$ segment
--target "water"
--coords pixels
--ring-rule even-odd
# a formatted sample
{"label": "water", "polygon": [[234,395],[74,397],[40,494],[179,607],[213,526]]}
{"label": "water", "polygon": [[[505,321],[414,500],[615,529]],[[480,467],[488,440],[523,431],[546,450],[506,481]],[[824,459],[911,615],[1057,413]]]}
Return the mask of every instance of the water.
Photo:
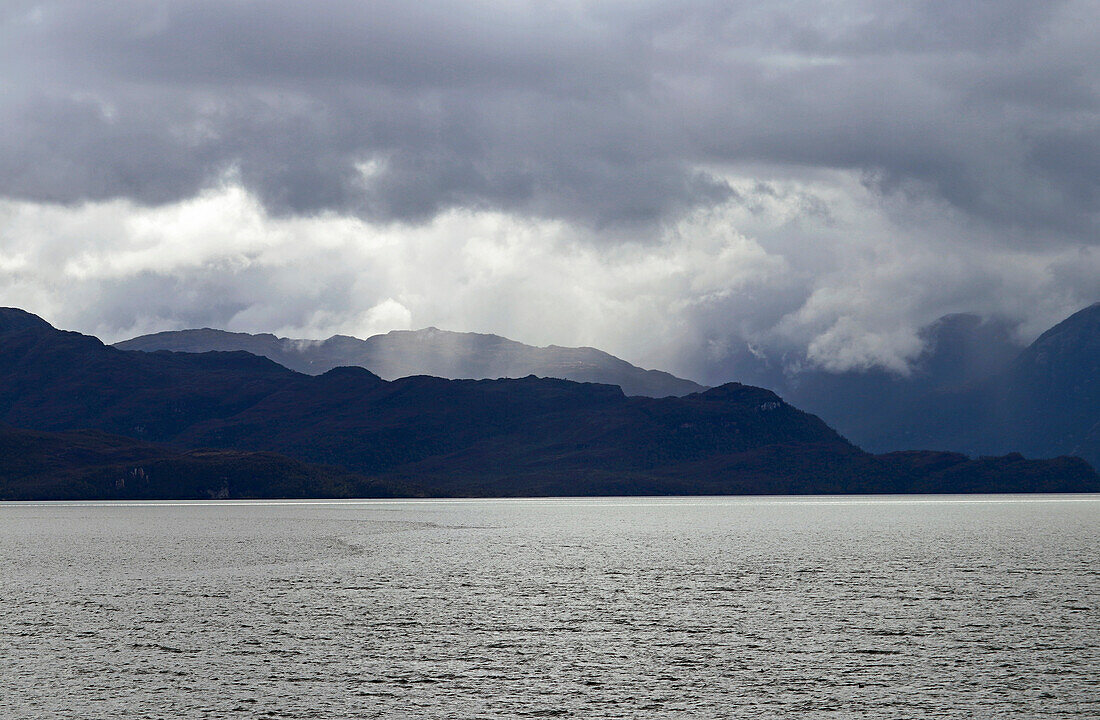
{"label": "water", "polygon": [[487,718],[550,717],[602,718],[817,718],[1100,718],[1100,495],[913,498],[768,498],[433,501],[0,504],[0,718]]}

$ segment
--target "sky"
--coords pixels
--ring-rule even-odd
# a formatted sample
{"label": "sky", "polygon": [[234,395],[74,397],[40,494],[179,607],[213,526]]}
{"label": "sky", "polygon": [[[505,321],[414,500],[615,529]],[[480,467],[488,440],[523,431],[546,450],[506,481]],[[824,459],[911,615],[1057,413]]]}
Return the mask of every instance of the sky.
{"label": "sky", "polygon": [[1100,4],[1094,0],[673,2],[668,0],[465,1],[111,0],[96,3],[4,1],[0,12],[0,305],[20,306],[60,326],[114,341],[153,331],[205,326],[306,338],[428,327],[494,333],[532,344],[587,345],[707,383],[735,380],[745,352],[783,359],[789,368],[860,369],[878,366],[904,374],[921,351],[920,328],[947,313],[974,312],[1015,322],[1021,343],[1100,296]]}

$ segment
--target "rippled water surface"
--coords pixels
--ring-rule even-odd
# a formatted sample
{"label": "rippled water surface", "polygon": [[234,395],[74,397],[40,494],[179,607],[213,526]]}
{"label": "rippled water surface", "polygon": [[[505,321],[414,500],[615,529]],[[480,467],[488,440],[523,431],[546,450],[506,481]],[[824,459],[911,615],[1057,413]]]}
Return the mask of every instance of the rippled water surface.
{"label": "rippled water surface", "polygon": [[417,718],[575,717],[580,718],[783,717],[1100,718],[1100,495],[913,498],[768,498],[93,504],[0,504],[0,718]]}

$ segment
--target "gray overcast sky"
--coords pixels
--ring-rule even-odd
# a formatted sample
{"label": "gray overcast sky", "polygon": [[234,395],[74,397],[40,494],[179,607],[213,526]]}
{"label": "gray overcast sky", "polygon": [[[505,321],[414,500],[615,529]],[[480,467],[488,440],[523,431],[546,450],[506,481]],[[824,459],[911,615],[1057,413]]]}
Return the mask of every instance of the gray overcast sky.
{"label": "gray overcast sky", "polygon": [[834,369],[878,365],[902,370],[920,348],[915,329],[945,313],[972,310],[1018,320],[1023,339],[1100,296],[1100,2],[1068,1],[583,2],[191,1],[7,2],[0,17],[0,303],[28,308],[59,325],[114,340],[142,332],[202,325],[312,337],[428,326],[499,333],[534,344],[586,344],[711,382],[736,378],[736,357],[745,345]]}

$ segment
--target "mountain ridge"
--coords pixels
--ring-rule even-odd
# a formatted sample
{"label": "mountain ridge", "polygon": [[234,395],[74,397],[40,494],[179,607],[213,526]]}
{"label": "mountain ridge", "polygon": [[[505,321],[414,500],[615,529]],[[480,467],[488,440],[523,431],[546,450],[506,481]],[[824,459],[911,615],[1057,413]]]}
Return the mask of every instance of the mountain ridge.
{"label": "mountain ridge", "polygon": [[[866,454],[812,414],[804,412],[767,389],[732,383],[682,397],[627,397],[618,386],[534,377],[493,380],[453,380],[415,375],[388,382],[363,368],[341,367],[316,376],[294,372],[270,360],[240,352],[183,353],[126,351],[104,345],[96,339],[29,322],[8,322],[0,317],[0,348],[0,422],[38,433],[105,432],[177,452],[244,452],[249,463],[276,453],[313,470],[283,466],[298,476],[326,466],[355,479],[340,484],[422,496],[468,496],[652,494],[723,494],[996,491],[1100,491],[1100,476],[1081,460],[1033,461],[1014,456],[973,460],[961,455],[924,453],[898,458]],[[273,490],[226,487],[229,498]]]}
{"label": "mountain ridge", "polygon": [[317,375],[339,366],[354,365],[368,368],[385,379],[391,380],[411,375],[430,375],[452,379],[483,379],[524,377],[528,375],[618,385],[629,395],[654,397],[681,396],[706,389],[701,385],[663,371],[644,369],[593,347],[531,346],[494,334],[453,332],[430,327],[419,330],[396,330],[362,339],[344,335],[334,335],[324,340],[307,340],[278,337],[270,333],[236,333],[208,328],[155,333],[115,343],[115,347],[123,350],[204,352],[212,350],[242,350],[267,357],[295,371]]}

